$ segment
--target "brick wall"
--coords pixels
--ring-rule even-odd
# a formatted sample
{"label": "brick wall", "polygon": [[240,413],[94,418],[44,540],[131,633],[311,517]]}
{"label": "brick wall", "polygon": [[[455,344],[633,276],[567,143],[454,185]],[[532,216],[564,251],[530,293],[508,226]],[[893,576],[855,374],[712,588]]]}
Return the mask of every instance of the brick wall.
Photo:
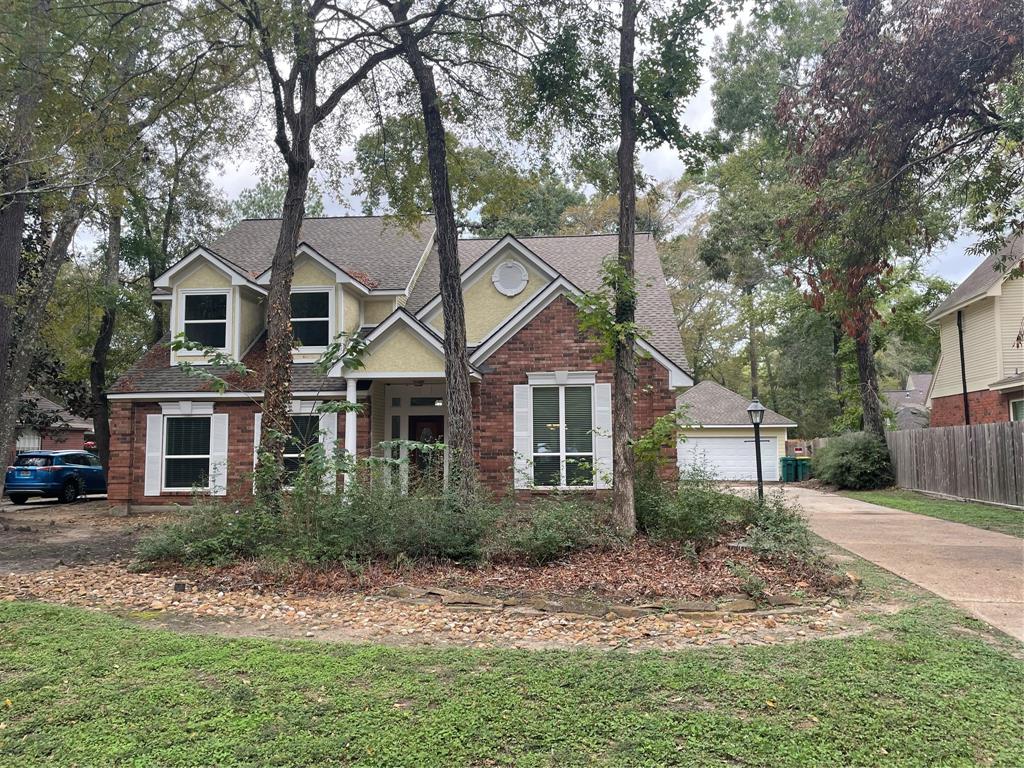
{"label": "brick wall", "polygon": [[[502,493],[510,489],[513,482],[513,385],[528,383],[527,373],[535,372],[595,370],[598,383],[613,383],[613,366],[611,362],[598,363],[594,360],[600,346],[579,331],[575,306],[563,296],[554,301],[490,357],[483,366],[483,380],[474,387],[474,418],[477,460],[481,481],[495,492]],[[645,359],[638,363],[638,383],[635,396],[635,423],[638,434],[651,426],[655,419],[674,410],[676,395],[669,387],[668,372],[652,359]],[[664,474],[669,477],[675,470],[675,445],[665,448]]]}
{"label": "brick wall", "polygon": [[[1009,420],[1009,400],[1024,398],[1024,392],[1001,392],[990,390],[968,391],[968,402],[972,424],[1005,422]],[[931,407],[930,426],[936,427],[964,425],[963,398],[961,394],[933,398]]]}
{"label": "brick wall", "polygon": [[[594,362],[599,346],[579,333],[575,307],[566,298],[558,298],[486,361],[483,381],[472,385],[477,460],[482,482],[499,494],[511,489],[513,477],[513,385],[527,383],[527,372],[597,370],[597,381],[612,383],[612,364]],[[108,499],[115,504],[155,504],[187,501],[189,492],[168,493],[152,497],[144,496],[145,476],[146,415],[160,413],[159,403],[111,400],[111,466],[108,473]],[[215,413],[229,413],[228,497],[251,494],[252,482],[254,416],[259,406],[249,402],[215,402]],[[638,434],[650,427],[655,419],[675,409],[675,394],[669,387],[667,370],[652,360],[646,358],[638,363],[638,384],[635,396],[635,423]],[[364,408],[357,418],[357,443],[359,456],[369,455],[371,414],[369,400],[362,400]],[[675,445],[666,447],[664,471],[667,478],[675,471]],[[344,415],[338,418],[338,443],[344,446]]]}

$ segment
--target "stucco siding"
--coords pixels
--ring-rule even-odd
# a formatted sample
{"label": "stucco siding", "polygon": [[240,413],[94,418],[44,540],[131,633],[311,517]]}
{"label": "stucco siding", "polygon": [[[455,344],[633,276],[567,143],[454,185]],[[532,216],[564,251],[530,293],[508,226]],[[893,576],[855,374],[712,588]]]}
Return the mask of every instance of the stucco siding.
{"label": "stucco siding", "polygon": [[334,274],[308,256],[302,255],[296,260],[292,283],[296,287],[313,287],[334,285],[336,281]]}
{"label": "stucco siding", "polygon": [[395,301],[392,299],[385,300],[363,301],[363,325],[377,325],[395,310]]}
{"label": "stucco siding", "polygon": [[344,332],[350,334],[358,329],[360,322],[360,318],[359,299],[348,291],[339,286],[339,311],[343,317],[341,328]]}
{"label": "stucco siding", "polygon": [[184,276],[175,283],[175,288],[200,289],[207,289],[227,287],[231,285],[231,280],[224,272],[205,261],[201,261]]}
{"label": "stucco siding", "polygon": [[[507,251],[493,260],[492,265],[484,269],[463,289],[467,335],[467,342],[471,345],[479,343],[503,321],[545,287],[549,281],[547,277],[538,271],[527,260],[511,257]],[[528,280],[526,287],[514,296],[506,296],[497,290],[492,281],[494,268],[507,261],[515,261],[526,269]],[[443,333],[443,314],[439,306],[431,312],[427,322],[439,333]]]}
{"label": "stucco siding", "polygon": [[264,297],[253,291],[241,289],[239,295],[240,348],[239,353],[243,354],[259,336],[265,327],[264,303]]}
{"label": "stucco siding", "polygon": [[438,372],[443,375],[444,361],[440,353],[405,327],[394,327],[386,332],[382,338],[375,340],[363,358],[364,366],[361,372],[365,373],[380,372]]}

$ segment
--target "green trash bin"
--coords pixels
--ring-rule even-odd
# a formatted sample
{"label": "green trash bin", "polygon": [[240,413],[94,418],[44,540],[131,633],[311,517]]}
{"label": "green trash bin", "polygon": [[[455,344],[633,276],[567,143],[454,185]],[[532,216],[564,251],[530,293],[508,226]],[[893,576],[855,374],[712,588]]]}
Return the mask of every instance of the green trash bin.
{"label": "green trash bin", "polygon": [[793,457],[785,456],[780,459],[781,478],[782,482],[795,482],[797,477],[796,473],[797,471],[796,464],[797,460]]}
{"label": "green trash bin", "polygon": [[810,479],[811,475],[811,461],[810,457],[797,457],[794,459],[795,463],[796,477],[797,481],[804,481]]}

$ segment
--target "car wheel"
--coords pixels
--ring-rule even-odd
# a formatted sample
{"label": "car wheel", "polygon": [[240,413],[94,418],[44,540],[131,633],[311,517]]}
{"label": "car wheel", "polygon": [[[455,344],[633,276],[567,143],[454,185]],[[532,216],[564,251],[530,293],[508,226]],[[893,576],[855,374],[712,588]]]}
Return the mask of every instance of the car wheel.
{"label": "car wheel", "polygon": [[28,498],[28,496],[24,494],[10,494],[9,497],[13,504],[18,505],[25,504]]}
{"label": "car wheel", "polygon": [[61,503],[72,503],[79,497],[79,488],[78,483],[74,480],[68,480],[62,488],[58,498]]}

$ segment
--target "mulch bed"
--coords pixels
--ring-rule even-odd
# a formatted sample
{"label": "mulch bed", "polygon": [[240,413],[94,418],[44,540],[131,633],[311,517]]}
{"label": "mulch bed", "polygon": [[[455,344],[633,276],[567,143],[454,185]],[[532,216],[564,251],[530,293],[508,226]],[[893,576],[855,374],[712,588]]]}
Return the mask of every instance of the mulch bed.
{"label": "mulch bed", "polygon": [[546,565],[503,564],[411,563],[400,565],[373,562],[356,571],[342,567],[323,569],[295,566],[272,568],[260,563],[246,563],[195,573],[198,582],[208,588],[231,589],[273,589],[285,585],[291,590],[313,594],[381,591],[400,584],[421,587],[440,587],[501,596],[545,595],[605,597],[617,602],[642,603],[656,599],[707,600],[744,591],[744,579],[737,575],[738,565],[761,579],[768,594],[790,594],[797,591],[809,597],[820,596],[843,585],[830,570],[793,561],[779,562],[762,560],[748,550],[728,546],[727,541],[701,552],[696,562],[677,544],[638,537],[626,548],[578,552]]}

